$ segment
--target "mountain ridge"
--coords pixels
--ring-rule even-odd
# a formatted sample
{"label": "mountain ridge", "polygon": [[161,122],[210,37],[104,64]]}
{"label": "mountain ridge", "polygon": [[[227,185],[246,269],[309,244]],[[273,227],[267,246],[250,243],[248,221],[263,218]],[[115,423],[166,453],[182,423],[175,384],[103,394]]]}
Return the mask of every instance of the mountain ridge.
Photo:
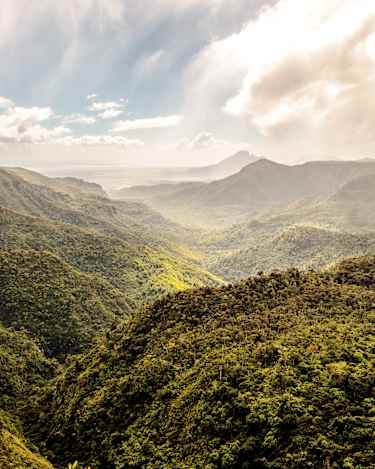
{"label": "mountain ridge", "polygon": [[[349,460],[353,467],[370,467],[375,454],[371,410],[368,404],[373,397],[373,379],[368,372],[375,355],[370,331],[375,297],[374,283],[369,282],[375,273],[375,257],[351,259],[326,272],[301,272],[294,270],[263,275],[217,289],[206,288],[168,296],[142,311],[132,322],[117,329],[89,354],[76,360],[42,395],[39,405],[49,409],[38,421],[32,420],[33,433],[54,453],[53,460],[65,463],[75,459],[98,468],[141,467],[217,468],[232,467],[261,469],[282,468],[320,467],[323,460],[343,468]],[[341,428],[345,421],[345,438]]]}

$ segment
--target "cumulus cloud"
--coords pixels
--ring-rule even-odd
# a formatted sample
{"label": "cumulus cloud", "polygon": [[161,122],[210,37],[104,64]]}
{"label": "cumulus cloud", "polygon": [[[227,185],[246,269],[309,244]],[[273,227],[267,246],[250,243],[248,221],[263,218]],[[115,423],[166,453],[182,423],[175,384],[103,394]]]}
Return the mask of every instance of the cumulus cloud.
{"label": "cumulus cloud", "polygon": [[119,102],[108,101],[100,102],[94,101],[88,108],[89,110],[93,112],[104,111],[109,110],[122,108],[124,105],[123,103]]}
{"label": "cumulus cloud", "polygon": [[7,109],[14,106],[14,103],[10,99],[3,97],[0,96],[0,110],[3,109]]}
{"label": "cumulus cloud", "polygon": [[90,125],[95,123],[96,122],[96,118],[91,116],[87,116],[82,114],[77,113],[79,114],[73,114],[66,116],[61,121],[65,124],[75,124]]}
{"label": "cumulus cloud", "polygon": [[72,137],[70,136],[55,140],[54,143],[64,144],[65,145],[86,145],[90,146],[99,145],[113,145],[126,146],[141,147],[145,144],[143,142],[137,139],[129,139],[125,137],[121,136],[97,135],[85,135],[78,137]]}
{"label": "cumulus cloud", "polygon": [[179,125],[183,118],[183,116],[179,115],[172,115],[168,116],[160,116],[152,118],[119,121],[115,122],[112,128],[112,132],[125,132],[133,130],[152,129],[157,129],[175,127]]}
{"label": "cumulus cloud", "polygon": [[[118,101],[93,101],[88,108],[90,112],[95,112],[98,119],[105,120],[110,120],[120,116],[124,111],[124,109],[128,103],[128,101],[126,98],[122,98]],[[91,96],[90,100],[94,99],[94,95],[88,95]]]}
{"label": "cumulus cloud", "polygon": [[274,7],[264,10],[257,19],[248,23],[241,32],[219,41],[215,41],[199,54],[189,70],[188,79],[195,80],[192,96],[200,98],[200,106],[216,107],[239,119],[246,119],[269,142],[292,141],[295,136],[303,144],[316,144],[335,151],[342,151],[343,147],[362,148],[366,146],[375,149],[371,128],[375,113],[375,5],[374,0],[304,0],[280,0]]}
{"label": "cumulus cloud", "polygon": [[123,110],[119,109],[108,109],[103,112],[99,114],[98,115],[99,118],[104,120],[108,120],[113,119],[119,116],[123,113]]}
{"label": "cumulus cloud", "polygon": [[66,134],[70,133],[70,129],[62,125],[50,128],[45,127],[44,123],[52,119],[55,115],[50,107],[37,107],[25,108],[12,105],[0,114],[0,141],[11,143],[46,143],[51,140]]}
{"label": "cumulus cloud", "polygon": [[182,140],[178,145],[177,148],[183,150],[215,150],[222,147],[230,144],[230,142],[216,138],[212,133],[208,132],[202,132],[198,134],[191,140],[187,139]]}

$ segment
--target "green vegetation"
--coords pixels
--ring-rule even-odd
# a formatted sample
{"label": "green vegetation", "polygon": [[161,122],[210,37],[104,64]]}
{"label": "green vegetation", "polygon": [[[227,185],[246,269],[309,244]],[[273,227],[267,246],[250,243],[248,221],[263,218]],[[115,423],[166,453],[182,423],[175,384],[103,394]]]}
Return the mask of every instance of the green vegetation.
{"label": "green vegetation", "polygon": [[103,235],[100,231],[59,223],[44,219],[28,217],[0,208],[0,246],[4,249],[18,249],[44,251],[49,251],[83,272],[94,274],[109,282],[116,288],[121,289],[132,304],[156,298],[165,292],[176,291],[193,287],[198,287],[208,284],[218,284],[221,280],[201,267],[200,262],[189,249],[185,249],[180,245],[174,245],[169,249],[161,243],[157,248],[138,239],[141,245],[123,239],[118,236]]}
{"label": "green vegetation", "polygon": [[19,177],[0,170],[0,219],[0,247],[7,249],[19,249],[45,251],[50,251],[83,272],[95,274],[110,282],[115,288],[119,288],[134,303],[140,303],[154,299],[164,293],[209,284],[217,284],[222,281],[204,269],[198,256],[184,245],[185,239],[196,235],[168,221],[152,210],[138,203],[115,202],[105,198],[72,198],[68,195],[56,192],[46,187],[30,184]]}
{"label": "green vegetation", "polygon": [[0,251],[0,320],[5,326],[20,330],[24,329],[40,341],[45,354],[62,358],[69,354],[84,350],[93,341],[96,336],[105,333],[116,322],[130,312],[125,296],[106,282],[97,277],[80,273],[50,253],[29,251]]}
{"label": "green vegetation", "polygon": [[158,301],[108,336],[88,354],[78,358],[41,394],[39,422],[35,425],[35,413],[31,427],[36,441],[45,444],[59,465],[77,460],[96,468],[260,468],[372,468],[375,460],[374,430],[375,291],[369,279],[375,278],[375,257],[348,261],[325,273],[291,271],[259,276],[232,286],[183,292]]}
{"label": "green vegetation", "polygon": [[[222,218],[227,224],[244,215],[247,221],[220,232],[184,229],[141,203],[111,200],[96,186],[77,180],[48,178],[25,170],[0,171],[0,467],[7,469],[111,469],[136,468],[351,469],[375,468],[375,256],[375,220],[373,214],[374,163],[301,165],[292,169],[263,160],[248,166],[235,176],[211,184],[187,183],[180,194],[163,187],[133,190],[175,199],[169,209],[182,213],[180,203],[197,189],[182,216],[207,215],[208,206],[212,222]],[[222,277],[233,282],[259,272],[258,276],[223,287]],[[297,176],[302,184],[286,189]],[[284,182],[277,187],[271,185],[282,176]],[[358,259],[347,256],[369,255]]]}
{"label": "green vegetation", "polygon": [[24,331],[17,331],[6,328],[0,324],[0,364],[1,368],[0,379],[0,387],[1,391],[0,400],[0,409],[4,409],[11,412],[16,412],[35,391],[39,387],[43,386],[53,375],[55,370],[55,363],[45,357],[37,343],[31,336]]}
{"label": "green vegetation", "polygon": [[8,167],[3,169],[19,177],[28,182],[35,185],[47,187],[55,191],[66,193],[72,196],[80,196],[85,195],[105,197],[106,195],[103,189],[97,184],[88,182],[77,178],[67,177],[51,178],[34,171],[18,167]]}
{"label": "green vegetation", "polygon": [[29,408],[33,396],[55,375],[57,367],[54,361],[46,358],[35,340],[27,332],[8,329],[0,324],[0,387],[1,391],[0,398],[0,467],[4,469],[52,469],[52,465],[45,460],[24,436],[20,419],[24,417],[25,409]]}
{"label": "green vegetation", "polygon": [[[318,269],[352,255],[360,256],[375,253],[375,233],[355,234],[309,226],[298,225],[286,227],[263,224],[254,224],[252,228],[248,227],[239,231],[233,230],[221,239],[217,240],[215,245],[210,247],[210,261],[208,265],[208,269],[230,281],[237,280],[261,272],[269,272],[273,270],[283,270],[293,267],[305,270],[310,269]],[[241,234],[247,233],[242,240],[237,238]],[[246,246],[241,248],[237,246]]]}
{"label": "green vegetation", "polygon": [[273,208],[259,212],[257,216],[244,223],[232,226],[226,230],[206,236],[200,243],[200,248],[206,251],[208,255],[207,268],[230,281],[253,275],[260,271],[269,272],[275,269],[286,269],[290,267],[297,267],[302,269],[321,268],[348,256],[375,254],[375,220],[373,208],[375,201],[375,174],[354,179],[343,186],[333,195],[319,200],[310,198],[292,203],[283,207]]}
{"label": "green vegetation", "polygon": [[35,448],[31,447],[24,437],[20,428],[20,424],[8,415],[0,410],[0,467],[3,469],[53,469],[53,467],[48,461],[38,454]]}

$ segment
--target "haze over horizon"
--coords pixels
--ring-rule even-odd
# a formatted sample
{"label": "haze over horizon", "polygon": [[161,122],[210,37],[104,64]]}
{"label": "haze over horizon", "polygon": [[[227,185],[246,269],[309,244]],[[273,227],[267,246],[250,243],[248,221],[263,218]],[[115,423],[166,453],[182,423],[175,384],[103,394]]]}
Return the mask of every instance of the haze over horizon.
{"label": "haze over horizon", "polygon": [[317,159],[354,159],[374,156],[375,144],[372,129],[375,107],[375,3],[370,0],[309,0],[302,2],[295,0],[186,0],[177,2],[169,0],[89,0],[60,2],[31,0],[3,0],[0,6],[0,51],[2,59],[0,74],[0,160],[2,165],[24,166],[53,172],[92,166],[200,166],[215,163],[242,149],[286,164]]}

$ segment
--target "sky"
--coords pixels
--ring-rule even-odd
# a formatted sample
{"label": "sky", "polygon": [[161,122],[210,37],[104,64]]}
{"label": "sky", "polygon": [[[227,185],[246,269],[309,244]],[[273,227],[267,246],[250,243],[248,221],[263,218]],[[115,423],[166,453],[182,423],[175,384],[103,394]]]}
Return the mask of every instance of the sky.
{"label": "sky", "polygon": [[306,159],[375,157],[375,0],[63,0],[0,0],[0,163],[33,167],[69,168],[74,165],[176,166],[199,165],[215,162],[241,149],[282,162],[293,162]]}

